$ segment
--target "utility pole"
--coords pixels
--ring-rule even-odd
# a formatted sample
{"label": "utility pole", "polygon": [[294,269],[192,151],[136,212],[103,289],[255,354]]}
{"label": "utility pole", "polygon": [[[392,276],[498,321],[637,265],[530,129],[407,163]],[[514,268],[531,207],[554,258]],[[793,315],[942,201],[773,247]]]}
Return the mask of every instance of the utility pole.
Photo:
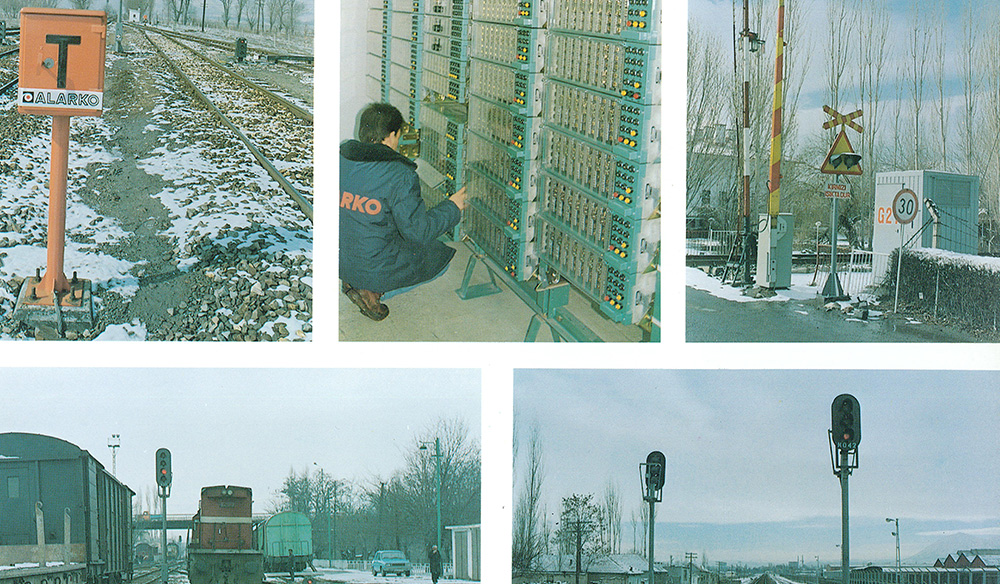
{"label": "utility pole", "polygon": [[122,26],[123,4],[123,0],[119,0],[118,14],[116,26],[116,51],[119,55],[123,52],[123,48],[121,39],[122,35]]}
{"label": "utility pole", "polygon": [[207,0],[203,0],[203,11],[201,27],[201,32],[205,32],[205,24],[206,12]]}
{"label": "utility pole", "polygon": [[743,41],[742,59],[743,103],[742,156],[742,187],[741,210],[743,222],[742,251],[740,261],[743,273],[743,285],[748,287],[752,284],[751,277],[751,254],[753,235],[751,216],[750,171],[750,98],[749,65],[749,54],[758,51],[763,42],[758,37],[757,33],[751,31],[749,25],[749,0],[743,0],[743,17],[744,25],[741,34]]}
{"label": "utility pole", "polygon": [[697,553],[685,552],[685,558],[689,564],[689,584],[693,584],[694,580],[693,575],[693,562],[697,557]]}

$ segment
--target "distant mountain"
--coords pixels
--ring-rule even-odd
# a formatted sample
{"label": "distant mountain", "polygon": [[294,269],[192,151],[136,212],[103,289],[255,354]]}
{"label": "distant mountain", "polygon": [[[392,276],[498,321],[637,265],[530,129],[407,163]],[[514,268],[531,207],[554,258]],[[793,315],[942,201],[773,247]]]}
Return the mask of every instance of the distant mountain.
{"label": "distant mountain", "polygon": [[939,538],[918,553],[906,559],[905,564],[924,565],[931,565],[938,559],[944,559],[949,553],[955,558],[956,552],[964,550],[991,548],[995,549],[1000,548],[1000,536],[992,535],[974,535],[963,533],[957,533]]}

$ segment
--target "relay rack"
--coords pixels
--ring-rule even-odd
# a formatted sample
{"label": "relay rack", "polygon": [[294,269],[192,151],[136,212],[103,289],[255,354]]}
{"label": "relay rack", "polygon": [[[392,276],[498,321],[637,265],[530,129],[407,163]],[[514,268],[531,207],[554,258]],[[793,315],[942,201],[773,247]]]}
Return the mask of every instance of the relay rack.
{"label": "relay rack", "polygon": [[543,92],[544,124],[540,135],[542,171],[538,186],[539,214],[535,222],[540,279],[567,279],[594,302],[607,317],[617,322],[637,324],[653,305],[657,273],[655,264],[659,248],[660,163],[660,73],[658,44],[659,8],[652,0],[555,0],[547,43]]}
{"label": "relay rack", "polygon": [[[367,28],[368,96],[397,106],[411,127],[420,129],[418,172],[427,187],[424,194],[432,206],[466,185],[469,197],[462,224],[452,235],[457,239],[461,231],[517,284],[537,277],[541,289],[560,281],[568,281],[615,323],[637,324],[649,313],[655,301],[660,240],[661,0],[372,0]],[[410,143],[408,154],[414,156],[416,144]]]}

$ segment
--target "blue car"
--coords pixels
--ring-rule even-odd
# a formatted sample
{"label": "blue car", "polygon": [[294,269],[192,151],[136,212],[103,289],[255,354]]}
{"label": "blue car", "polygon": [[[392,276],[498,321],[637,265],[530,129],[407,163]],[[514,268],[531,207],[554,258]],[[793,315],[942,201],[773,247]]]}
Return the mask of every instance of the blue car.
{"label": "blue car", "polygon": [[381,575],[384,576],[390,573],[398,575],[410,576],[412,568],[410,563],[401,551],[393,550],[383,550],[375,553],[372,560],[372,568],[373,576]]}

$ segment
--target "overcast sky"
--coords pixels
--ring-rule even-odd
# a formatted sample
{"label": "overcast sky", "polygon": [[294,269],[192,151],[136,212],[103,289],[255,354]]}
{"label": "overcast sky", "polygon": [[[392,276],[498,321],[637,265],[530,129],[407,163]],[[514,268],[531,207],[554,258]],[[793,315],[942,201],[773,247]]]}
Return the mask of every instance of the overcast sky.
{"label": "overcast sky", "polygon": [[[1000,377],[999,373],[929,372],[745,371],[638,371],[536,370],[515,372],[514,413],[520,440],[534,421],[541,430],[546,468],[545,499],[549,512],[556,518],[562,497],[574,493],[600,493],[611,476],[624,494],[625,520],[641,502],[639,465],[653,449],[665,452],[669,464],[663,502],[658,508],[657,559],[682,556],[687,550],[709,555],[710,561],[788,561],[800,556],[833,561],[840,541],[840,486],[831,469],[827,432],[832,399],[840,393],[853,393],[863,408],[860,466],[851,477],[852,550],[855,558],[877,560],[893,556],[895,546],[884,519],[900,516],[903,557],[911,557],[951,530],[1000,536]],[[626,528],[623,547],[632,548],[631,526]]]}
{"label": "overcast sky", "polygon": [[[803,81],[799,116],[805,136],[820,133],[822,123],[830,118],[821,109],[829,101],[826,78],[830,52],[828,47],[827,0],[786,0],[786,10],[796,9],[805,16],[799,37],[786,37],[785,58],[801,60],[809,58],[810,66]],[[689,21],[692,25],[711,33],[719,42],[728,67],[732,68],[733,11],[736,7],[736,30],[742,30],[742,0],[688,0]],[[888,41],[889,58],[882,75],[882,111],[889,112],[888,105],[896,99],[894,82],[905,68],[907,30],[912,34],[912,14],[913,0],[889,0],[890,17]],[[945,93],[952,99],[952,107],[957,108],[961,90],[957,57],[962,36],[961,29],[962,8],[968,0],[944,0],[945,15],[947,75]],[[765,58],[769,64],[765,69],[769,79],[773,78],[773,49],[777,32],[776,27],[777,0],[749,0],[752,11],[762,7],[770,17],[771,29],[757,31],[766,44],[764,52],[752,58]],[[929,47],[924,98],[928,100],[934,99],[932,56],[934,49]],[[853,58],[844,71],[848,86],[856,82],[857,61]],[[842,106],[845,114],[862,105],[853,101],[855,94],[853,88],[847,92],[850,96]],[[940,3],[918,2],[923,12],[929,15]],[[979,21],[987,17],[986,5],[974,1]],[[952,125],[958,125],[958,111],[952,111]],[[787,79],[786,84],[798,83],[798,79]],[[941,19],[933,16],[929,19],[935,23]],[[909,101],[908,92],[900,97]]]}
{"label": "overcast sky", "polygon": [[314,468],[314,462],[336,477],[366,482],[377,476],[386,477],[402,465],[406,451],[413,447],[415,436],[429,430],[439,418],[465,420],[472,439],[480,439],[480,374],[479,370],[169,369],[4,369],[0,383],[2,431],[32,432],[62,438],[88,451],[110,471],[113,457],[107,445],[110,434],[121,434],[121,446],[116,457],[118,478],[138,493],[155,492],[154,452],[162,446],[172,451],[173,484],[167,513],[195,513],[201,487],[220,483],[252,487],[255,511],[264,511],[292,467],[298,472]]}

